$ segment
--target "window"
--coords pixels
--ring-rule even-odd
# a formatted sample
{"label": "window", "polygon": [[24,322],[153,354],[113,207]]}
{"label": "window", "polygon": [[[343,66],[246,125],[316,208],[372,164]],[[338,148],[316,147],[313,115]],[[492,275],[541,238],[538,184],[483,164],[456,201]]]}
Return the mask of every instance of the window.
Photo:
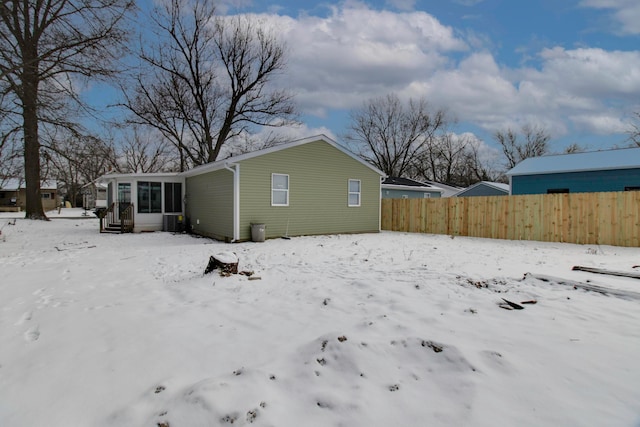
{"label": "window", "polygon": [[360,206],[361,200],[361,180],[350,179],[348,182],[348,206],[356,207]]}
{"label": "window", "polygon": [[137,186],[138,208],[138,213],[162,213],[161,204],[161,189],[162,191],[161,183],[157,182],[138,182]]}
{"label": "window", "polygon": [[182,187],[181,183],[165,183],[165,189],[164,204],[166,213],[178,213],[182,212]]}
{"label": "window", "polygon": [[426,193],[426,191],[423,195],[424,197],[422,198],[431,198],[431,193]]}
{"label": "window", "polygon": [[272,176],[272,206],[289,206],[289,175],[283,174],[277,174],[273,173]]}
{"label": "window", "polygon": [[636,186],[626,186],[624,190],[625,191],[640,191],[640,187]]}
{"label": "window", "polygon": [[41,198],[44,199],[51,199],[51,193],[41,193]]}

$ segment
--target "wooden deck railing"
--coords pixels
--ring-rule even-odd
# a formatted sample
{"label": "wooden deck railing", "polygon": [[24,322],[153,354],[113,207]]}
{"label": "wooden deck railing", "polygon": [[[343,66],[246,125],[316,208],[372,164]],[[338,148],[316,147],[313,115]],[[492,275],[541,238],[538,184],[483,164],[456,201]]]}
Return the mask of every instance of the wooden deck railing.
{"label": "wooden deck railing", "polygon": [[117,231],[118,227],[121,234],[124,233],[133,232],[134,226],[134,208],[133,204],[127,203],[127,206],[122,209],[118,203],[114,202],[104,211],[100,215],[100,232]]}
{"label": "wooden deck railing", "polygon": [[120,217],[121,233],[133,232],[134,224],[134,208],[133,204],[130,204],[121,212]]}

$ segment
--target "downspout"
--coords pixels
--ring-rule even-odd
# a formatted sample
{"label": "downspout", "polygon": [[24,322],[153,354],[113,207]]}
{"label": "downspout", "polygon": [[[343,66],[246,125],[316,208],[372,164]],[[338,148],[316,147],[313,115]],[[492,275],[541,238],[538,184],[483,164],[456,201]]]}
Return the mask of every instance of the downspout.
{"label": "downspout", "polygon": [[236,163],[225,162],[224,166],[227,170],[231,171],[234,175],[233,187],[233,239],[231,243],[236,242],[240,239],[240,165]]}
{"label": "downspout", "polygon": [[387,177],[385,176],[380,176],[380,180],[378,188],[378,194],[379,196],[378,201],[379,205],[378,212],[378,232],[382,232],[382,211],[381,213],[382,207],[382,188],[381,186],[384,181]]}

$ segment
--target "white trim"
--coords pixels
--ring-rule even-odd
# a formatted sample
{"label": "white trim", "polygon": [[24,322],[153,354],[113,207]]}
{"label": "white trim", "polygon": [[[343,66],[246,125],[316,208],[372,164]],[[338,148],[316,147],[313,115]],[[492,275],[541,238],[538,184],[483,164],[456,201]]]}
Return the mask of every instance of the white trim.
{"label": "white trim", "polygon": [[[290,178],[289,174],[275,173],[271,173],[271,206],[278,207],[284,207],[289,206],[290,198],[289,200],[290,192]],[[278,189],[274,188],[274,176],[286,176],[287,180],[287,185],[286,189]],[[279,203],[274,203],[274,191],[285,192],[286,198],[286,203],[283,204]]]}
{"label": "white trim", "polygon": [[240,165],[236,163],[225,162],[225,169],[229,170],[234,174],[233,195],[233,238],[232,242],[238,241],[240,238]]}
{"label": "white trim", "polygon": [[[362,189],[362,183],[360,179],[348,179],[348,207],[360,207],[361,205]],[[351,191],[351,182],[357,182],[358,184],[358,191],[356,192]],[[356,204],[352,204],[350,198],[351,200],[351,195],[355,195],[356,193],[358,197],[358,203]]]}
{"label": "white trim", "polygon": [[232,157],[226,160],[222,160],[198,166],[190,170],[180,173],[180,176],[189,177],[218,170],[225,167],[226,162],[231,161],[236,163],[241,161],[295,147],[314,142],[324,142],[335,148],[362,164],[366,166],[380,175],[385,177],[384,173],[333,140],[322,134],[321,135],[313,136],[268,148]]}

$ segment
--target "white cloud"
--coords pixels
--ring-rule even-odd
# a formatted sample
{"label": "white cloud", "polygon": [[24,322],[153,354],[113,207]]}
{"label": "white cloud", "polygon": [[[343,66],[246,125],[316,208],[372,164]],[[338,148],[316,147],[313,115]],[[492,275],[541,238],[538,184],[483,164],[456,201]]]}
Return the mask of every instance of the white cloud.
{"label": "white cloud", "polygon": [[612,16],[611,16],[617,23],[615,32],[626,34],[640,34],[640,3],[636,0],[582,0],[580,3],[581,6],[588,8],[602,9],[611,10]]}
{"label": "white cloud", "polygon": [[571,116],[570,118],[572,122],[578,125],[583,129],[592,133],[602,135],[607,135],[617,133],[623,133],[630,129],[629,125],[622,120],[619,115],[614,112],[608,113],[604,112],[600,114],[588,114]]}
{"label": "white cloud", "polygon": [[286,83],[298,91],[298,100],[305,110],[313,110],[320,106],[334,108],[351,108],[360,104],[362,99],[392,91],[398,91],[412,82],[418,76],[430,74],[449,63],[448,52],[467,50],[465,42],[455,36],[452,28],[442,25],[432,16],[423,12],[399,13],[373,10],[359,3],[349,3],[349,5],[332,7],[328,17],[302,16],[295,20],[284,17],[270,17],[279,21],[278,26],[285,32],[290,48],[289,74]]}
{"label": "white cloud", "polygon": [[296,18],[273,15],[261,16],[282,32],[290,47],[289,71],[286,75],[286,86],[294,92],[303,113],[323,117],[332,109],[345,110],[360,107],[364,100],[396,91],[403,98],[424,96],[434,107],[445,107],[461,121],[473,123],[491,132],[508,126],[517,128],[526,123],[543,126],[556,137],[569,132],[620,132],[622,122],[615,117],[624,117],[640,97],[640,52],[607,51],[595,48],[566,49],[558,47],[539,51],[535,66],[511,68],[499,63],[486,47],[489,43],[474,35],[462,38],[461,34],[424,12],[397,13],[374,10],[361,3],[352,2],[332,7],[327,17],[303,16]]}

